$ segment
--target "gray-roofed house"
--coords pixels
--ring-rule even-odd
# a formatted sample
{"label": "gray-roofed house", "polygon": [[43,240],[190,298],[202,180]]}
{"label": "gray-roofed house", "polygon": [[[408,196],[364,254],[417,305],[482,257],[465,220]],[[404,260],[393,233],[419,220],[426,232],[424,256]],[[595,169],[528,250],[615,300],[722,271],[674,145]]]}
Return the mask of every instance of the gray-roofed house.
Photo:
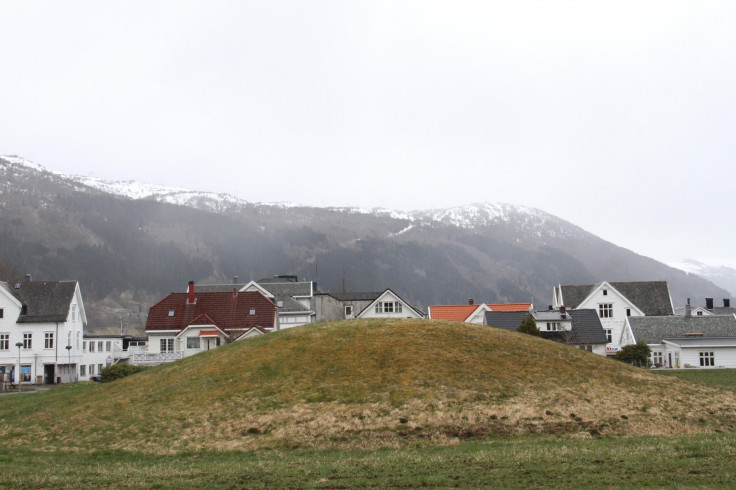
{"label": "gray-roofed house", "polygon": [[10,283],[0,282],[0,380],[8,376],[8,381],[26,383],[49,383],[73,382],[79,380],[78,366],[84,359],[82,340],[87,319],[78,281],[31,281],[28,275],[25,281]]}
{"label": "gray-roofed house", "polygon": [[389,288],[383,291],[373,292],[351,292],[347,291],[331,293],[319,293],[315,295],[317,319],[319,321],[331,321],[344,319],[363,318],[425,318],[425,313],[410,304]]}
{"label": "gray-roofed house", "polygon": [[626,319],[632,317],[655,316],[665,316],[674,315],[674,311],[667,281],[617,282],[604,281],[598,284],[578,285],[561,285],[554,288],[553,293],[553,304],[556,309],[563,306],[569,310],[594,309],[597,313],[607,338],[606,351],[608,355],[613,355],[630,342],[624,336]]}
{"label": "gray-roofed house", "polygon": [[587,309],[570,311],[563,308],[549,310],[531,310],[527,312],[517,312],[489,311],[485,313],[485,325],[512,331],[516,331],[525,317],[530,314],[534,317],[542,338],[566,344],[604,356],[607,339],[596,310]]}
{"label": "gray-roofed house", "polygon": [[712,368],[723,367],[736,368],[736,315],[705,315],[699,316],[632,317],[627,319],[626,327],[628,340],[632,343],[642,341],[648,344],[652,352],[652,361],[654,366],[677,368]]}

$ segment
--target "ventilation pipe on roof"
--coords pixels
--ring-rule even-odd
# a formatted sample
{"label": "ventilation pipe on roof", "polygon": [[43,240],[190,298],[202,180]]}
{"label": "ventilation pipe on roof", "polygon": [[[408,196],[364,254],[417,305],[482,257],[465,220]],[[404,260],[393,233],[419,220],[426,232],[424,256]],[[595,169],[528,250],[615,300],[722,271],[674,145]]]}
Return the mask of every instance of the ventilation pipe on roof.
{"label": "ventilation pipe on roof", "polygon": [[232,278],[233,284],[238,284],[239,282],[239,277],[237,276],[233,276],[233,280]]}
{"label": "ventilation pipe on roof", "polygon": [[195,285],[194,281],[189,281],[188,288],[188,301],[187,299],[188,304],[194,304],[195,302]]}
{"label": "ventilation pipe on roof", "polygon": [[692,315],[692,309],[690,301],[690,298],[687,298],[687,303],[685,307],[685,315],[683,315],[687,318],[690,318]]}

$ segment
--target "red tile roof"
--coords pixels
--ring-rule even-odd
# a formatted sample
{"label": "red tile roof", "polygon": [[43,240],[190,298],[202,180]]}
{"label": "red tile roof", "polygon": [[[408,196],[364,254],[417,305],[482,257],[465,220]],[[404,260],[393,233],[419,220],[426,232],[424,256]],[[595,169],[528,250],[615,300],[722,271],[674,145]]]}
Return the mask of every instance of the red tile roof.
{"label": "red tile roof", "polygon": [[429,311],[432,319],[446,320],[451,321],[464,321],[481,305],[434,305],[429,307]]}
{"label": "red tile roof", "polygon": [[277,309],[276,305],[270,300],[257,291],[240,292],[235,295],[231,292],[205,292],[195,293],[196,301],[192,304],[188,303],[188,293],[172,293],[151,307],[149,313],[145,328],[146,332],[166,330],[182,330],[191,324],[204,325],[216,325],[226,332],[233,330],[246,330],[255,327],[260,330],[274,328]]}
{"label": "red tile roof", "polygon": [[525,311],[529,311],[532,306],[532,303],[508,303],[504,304],[486,304],[492,311],[514,311],[518,312]]}

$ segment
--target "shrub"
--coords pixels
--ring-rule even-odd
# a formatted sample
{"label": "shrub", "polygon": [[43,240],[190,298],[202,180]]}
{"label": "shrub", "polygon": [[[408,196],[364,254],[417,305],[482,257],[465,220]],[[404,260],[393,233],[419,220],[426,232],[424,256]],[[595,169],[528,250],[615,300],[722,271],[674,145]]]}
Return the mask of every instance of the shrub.
{"label": "shrub", "polygon": [[528,313],[523,319],[521,323],[517,329],[518,332],[524,333],[535,336],[540,336],[541,334],[532,315]]}
{"label": "shrub", "polygon": [[620,351],[616,353],[615,359],[640,367],[650,367],[650,360],[651,350],[645,342],[640,341],[636,344],[633,344],[622,347]]}
{"label": "shrub", "polygon": [[111,382],[116,380],[145,370],[148,367],[134,365],[126,363],[117,363],[103,369],[100,376],[100,380],[103,382]]}

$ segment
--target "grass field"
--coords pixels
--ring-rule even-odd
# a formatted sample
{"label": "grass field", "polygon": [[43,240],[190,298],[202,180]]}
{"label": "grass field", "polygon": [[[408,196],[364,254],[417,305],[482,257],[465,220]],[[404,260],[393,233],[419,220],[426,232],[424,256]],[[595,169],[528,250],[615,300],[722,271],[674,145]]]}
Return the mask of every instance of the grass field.
{"label": "grass field", "polygon": [[650,372],[529,336],[447,322],[351,322],[294,329],[235,344],[106,384],[61,385],[43,393],[0,397],[0,488],[161,488],[540,487],[604,487],[661,486],[723,488],[736,486],[736,370],[690,370]]}

